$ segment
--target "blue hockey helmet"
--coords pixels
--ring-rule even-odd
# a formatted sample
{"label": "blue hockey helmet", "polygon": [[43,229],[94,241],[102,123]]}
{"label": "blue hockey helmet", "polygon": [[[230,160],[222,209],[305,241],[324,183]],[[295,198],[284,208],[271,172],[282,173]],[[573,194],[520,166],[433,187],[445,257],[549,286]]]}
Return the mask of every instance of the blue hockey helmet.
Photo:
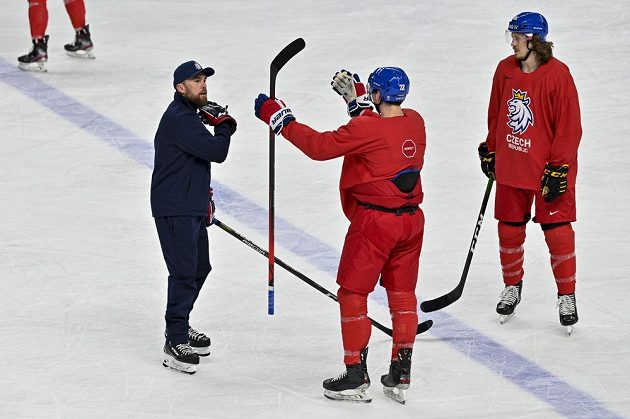
{"label": "blue hockey helmet", "polygon": [[369,94],[375,91],[379,91],[384,102],[391,103],[401,103],[405,100],[406,96],[409,92],[409,79],[403,70],[397,67],[379,67],[370,74],[367,84],[367,90]]}
{"label": "blue hockey helmet", "polygon": [[506,36],[512,33],[526,34],[528,36],[538,35],[542,41],[545,41],[548,31],[548,22],[542,14],[535,12],[522,12],[515,16],[509,23],[506,32]]}

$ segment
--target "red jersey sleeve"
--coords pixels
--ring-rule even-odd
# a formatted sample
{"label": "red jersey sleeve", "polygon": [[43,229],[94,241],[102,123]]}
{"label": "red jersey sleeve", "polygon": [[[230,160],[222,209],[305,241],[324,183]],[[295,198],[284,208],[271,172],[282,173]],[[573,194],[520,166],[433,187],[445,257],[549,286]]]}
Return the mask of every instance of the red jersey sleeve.
{"label": "red jersey sleeve", "polygon": [[337,130],[322,132],[317,131],[304,124],[295,121],[286,126],[282,131],[282,135],[309,157],[315,160],[329,160],[346,155],[360,153],[368,151],[377,144],[378,136],[370,129],[370,125],[360,122],[365,118],[374,118],[376,114],[368,110],[362,116],[351,119],[347,124],[340,127]]}
{"label": "red jersey sleeve", "polygon": [[501,100],[503,96],[503,90],[505,74],[502,67],[503,61],[498,64],[493,77],[491,94],[488,109],[487,125],[488,127],[488,134],[485,140],[490,151],[496,151],[496,133],[497,123],[501,106]]}
{"label": "red jersey sleeve", "polygon": [[576,87],[567,67],[565,71],[560,73],[559,78],[556,83],[557,89],[552,99],[553,105],[555,112],[554,119],[556,123],[554,136],[549,157],[549,162],[555,165],[568,164],[575,172],[576,168],[575,165],[577,158],[577,153],[582,133],[580,110],[578,96]]}

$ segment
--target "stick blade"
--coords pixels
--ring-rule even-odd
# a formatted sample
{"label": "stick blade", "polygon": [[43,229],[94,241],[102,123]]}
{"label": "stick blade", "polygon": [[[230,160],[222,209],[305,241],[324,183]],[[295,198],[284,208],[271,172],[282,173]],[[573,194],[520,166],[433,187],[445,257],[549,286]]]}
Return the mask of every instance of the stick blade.
{"label": "stick blade", "polygon": [[448,306],[458,300],[462,293],[458,293],[459,295],[448,293],[437,298],[430,300],[425,301],[421,303],[420,307],[422,311],[426,313],[436,311],[444,308]]}
{"label": "stick blade", "polygon": [[425,332],[429,330],[432,326],[433,325],[433,321],[432,320],[428,320],[418,324],[417,331],[416,335],[417,334],[420,334]]}
{"label": "stick blade", "polygon": [[271,63],[270,68],[271,73],[275,74],[294,56],[298,53],[305,48],[306,44],[303,38],[297,38],[289,44],[275,57]]}

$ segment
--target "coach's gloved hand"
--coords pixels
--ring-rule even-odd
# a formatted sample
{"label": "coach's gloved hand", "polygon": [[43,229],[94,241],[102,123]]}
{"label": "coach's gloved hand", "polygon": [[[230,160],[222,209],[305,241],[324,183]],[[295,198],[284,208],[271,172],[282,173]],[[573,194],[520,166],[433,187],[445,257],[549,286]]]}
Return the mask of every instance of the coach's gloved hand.
{"label": "coach's gloved hand", "polygon": [[347,109],[348,115],[352,117],[361,115],[366,109],[371,109],[372,107],[369,95],[366,92],[365,85],[360,81],[359,76],[343,69],[335,74],[331,83],[333,90],[343,97],[347,105]]}
{"label": "coach's gloved hand", "polygon": [[489,178],[495,178],[495,151],[489,151],[486,141],[479,144],[478,149],[479,156],[481,163],[481,168],[484,174]]}
{"label": "coach's gloved hand", "polygon": [[276,135],[280,134],[283,128],[291,122],[295,120],[295,118],[290,108],[286,107],[283,101],[276,99],[271,99],[265,94],[261,93],[255,100],[254,108],[256,116],[272,128]]}
{"label": "coach's gloved hand", "polygon": [[216,209],[215,204],[213,200],[213,189],[211,186],[208,191],[209,195],[209,200],[207,213],[206,224],[207,227],[213,224],[214,220],[214,214]]}
{"label": "coach's gloved hand", "polygon": [[214,102],[209,101],[207,104],[199,108],[199,115],[203,123],[213,126],[217,126],[225,123],[229,124],[230,132],[231,136],[236,131],[237,123],[233,117],[228,114],[227,107],[224,107]]}
{"label": "coach's gloved hand", "polygon": [[545,202],[550,202],[565,192],[567,188],[567,179],[569,168],[569,164],[564,164],[559,166],[555,166],[547,163],[545,167],[543,176],[541,182],[541,192],[544,198]]}

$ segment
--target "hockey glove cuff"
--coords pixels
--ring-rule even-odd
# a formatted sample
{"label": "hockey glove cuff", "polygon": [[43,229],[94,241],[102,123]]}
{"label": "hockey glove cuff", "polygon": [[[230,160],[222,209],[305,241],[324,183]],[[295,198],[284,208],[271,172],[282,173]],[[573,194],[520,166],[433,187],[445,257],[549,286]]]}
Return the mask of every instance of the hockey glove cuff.
{"label": "hockey glove cuff", "polygon": [[569,164],[564,164],[559,166],[555,166],[549,163],[547,163],[545,167],[543,176],[541,182],[541,192],[544,198],[545,202],[551,202],[566,191],[567,187],[567,180],[569,168]]}
{"label": "hockey glove cuff", "polygon": [[290,108],[286,107],[285,103],[281,100],[277,99],[271,99],[265,94],[261,93],[255,100],[254,108],[256,117],[269,125],[276,135],[280,135],[283,128],[291,122],[295,120],[295,118]]}

